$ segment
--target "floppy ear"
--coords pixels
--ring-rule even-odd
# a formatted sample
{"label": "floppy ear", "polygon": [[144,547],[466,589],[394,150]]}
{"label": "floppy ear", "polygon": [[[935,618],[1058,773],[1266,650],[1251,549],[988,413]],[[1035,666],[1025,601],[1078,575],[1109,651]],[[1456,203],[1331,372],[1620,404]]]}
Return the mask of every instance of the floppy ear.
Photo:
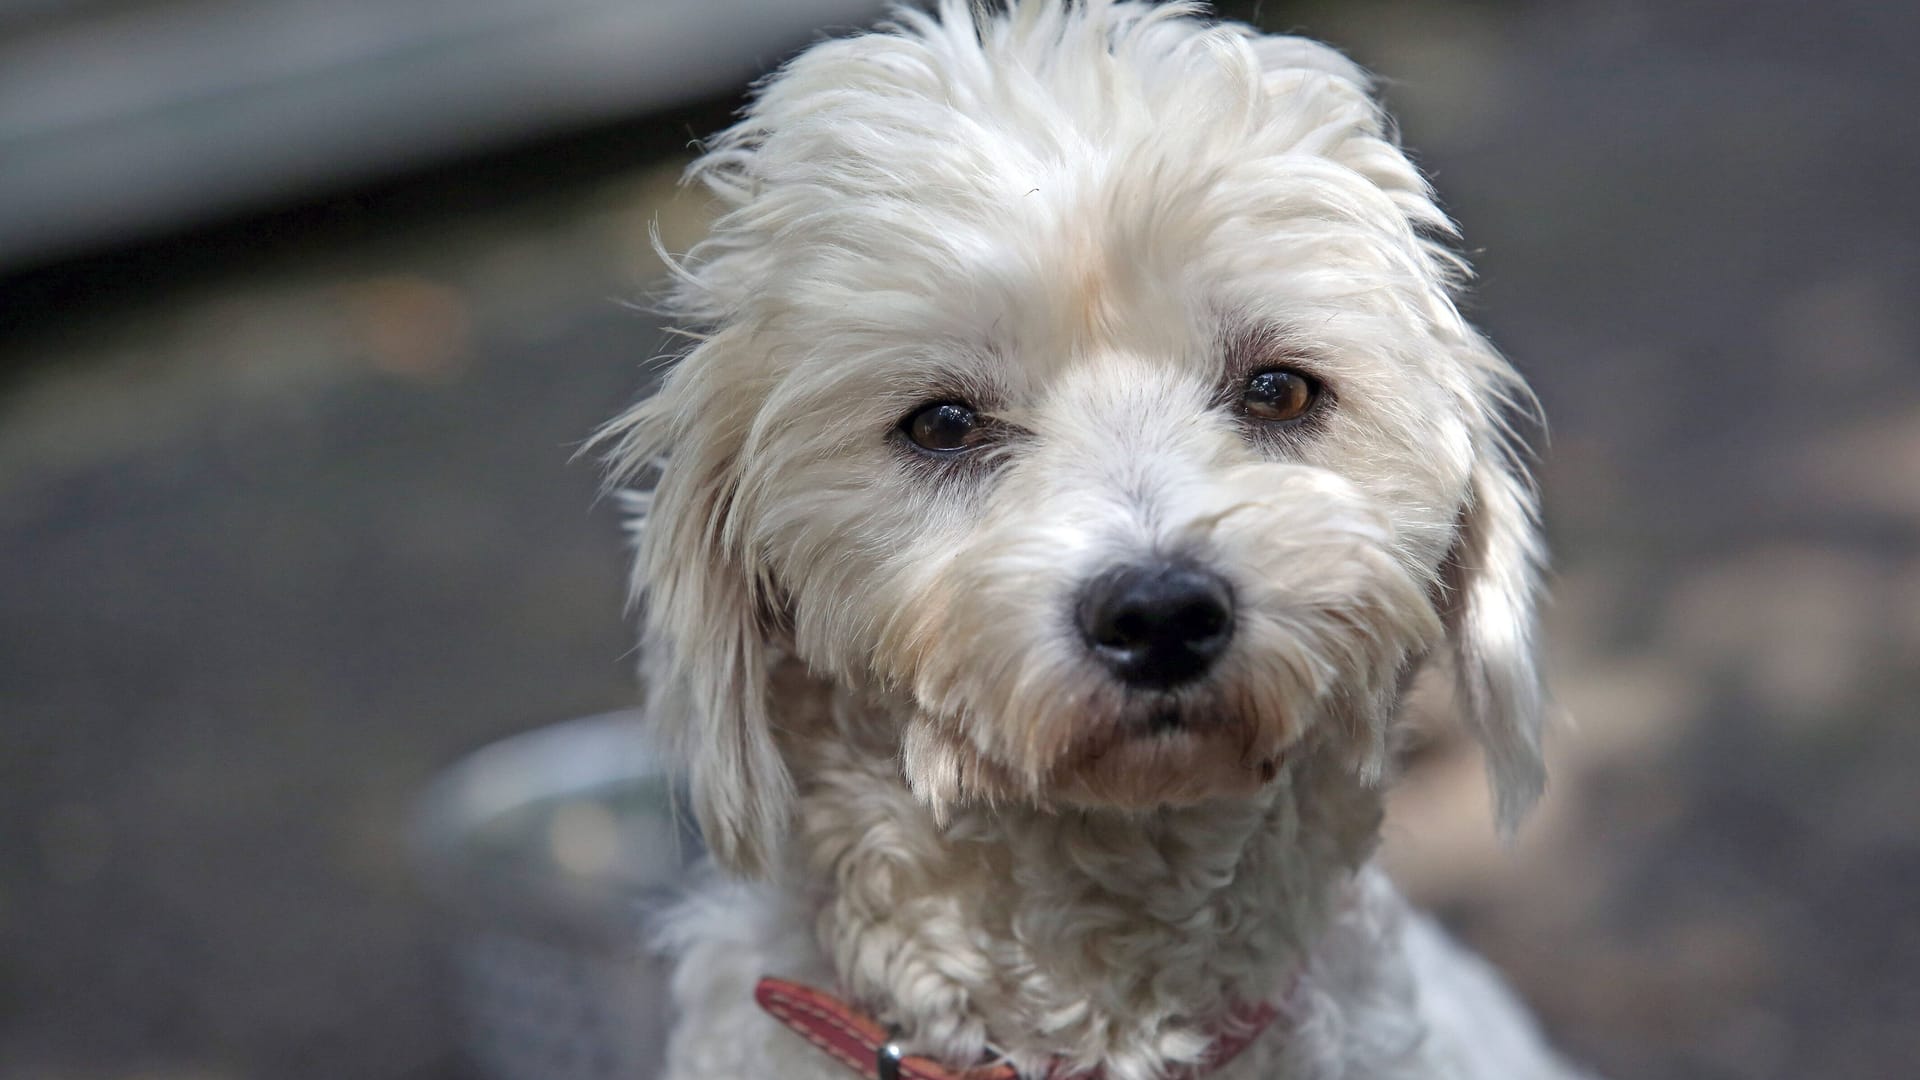
{"label": "floppy ear", "polygon": [[634,499],[646,516],[634,524],[634,597],[643,605],[642,660],[649,720],[661,730],[688,767],[693,807],[709,848],[725,867],[748,877],[765,873],[791,815],[793,783],[772,735],[768,697],[770,653],[759,598],[765,585],[744,554],[738,511],[740,445],[752,417],[728,415],[727,396],[716,392],[729,375],[721,358],[730,332],[722,331],[684,357],[659,390],[602,433],[616,441],[608,457],[613,483],[626,483],[651,468],[659,477],[651,495]]}
{"label": "floppy ear", "polygon": [[1458,699],[1469,726],[1484,749],[1499,827],[1509,835],[1545,789],[1545,769],[1541,746],[1545,701],[1536,655],[1536,608],[1543,549],[1533,488],[1503,430],[1496,424],[1482,434],[1471,473],[1468,501],[1461,513],[1457,539],[1441,570],[1446,598],[1442,617],[1454,654]]}

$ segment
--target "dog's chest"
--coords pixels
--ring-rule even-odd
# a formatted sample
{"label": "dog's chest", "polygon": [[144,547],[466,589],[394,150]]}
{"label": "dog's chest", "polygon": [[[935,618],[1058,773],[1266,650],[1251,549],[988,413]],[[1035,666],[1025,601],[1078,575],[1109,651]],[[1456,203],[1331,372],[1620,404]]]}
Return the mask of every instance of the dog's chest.
{"label": "dog's chest", "polygon": [[[908,1034],[916,1052],[961,1063],[998,1053],[1035,1066],[1063,1053],[1069,1060],[1140,1068],[1202,1056],[1213,1039],[1212,1024],[1244,1002],[1267,1001],[1302,978],[1299,943],[1316,937],[1364,854],[1342,838],[1370,835],[1377,806],[1354,788],[1301,791],[1292,775],[1283,776],[1265,800],[1139,816],[1028,812],[965,813],[938,828],[903,787],[858,746],[841,742],[812,748],[802,801],[803,873],[816,903],[813,929],[841,990]],[[1329,813],[1356,818],[1351,828],[1329,828]],[[1274,1055],[1261,1051],[1233,1074]],[[1340,775],[1316,768],[1302,776]]]}

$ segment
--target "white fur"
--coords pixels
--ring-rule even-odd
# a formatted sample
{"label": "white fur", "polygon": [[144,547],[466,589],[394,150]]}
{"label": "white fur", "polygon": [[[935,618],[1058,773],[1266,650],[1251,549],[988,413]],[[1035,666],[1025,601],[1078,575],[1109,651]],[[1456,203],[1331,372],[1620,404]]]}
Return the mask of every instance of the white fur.
{"label": "white fur", "polygon": [[[959,1065],[998,1056],[1037,1076],[1058,1059],[1118,1080],[1148,1080],[1204,1054],[1209,1029],[1241,1001],[1276,1001],[1284,1016],[1220,1077],[1565,1077],[1496,979],[1405,908],[1370,860],[1404,687],[1428,656],[1451,647],[1465,712],[1487,750],[1502,823],[1514,824],[1542,789],[1533,616],[1539,555],[1532,494],[1503,420],[1527,392],[1452,301],[1465,266],[1442,243],[1451,231],[1352,64],[1325,46],[1206,22],[1188,5],[1020,0],[987,14],[944,0],[932,16],[904,10],[881,32],[820,44],[786,66],[693,168],[724,209],[709,238],[678,266],[677,309],[700,333],[658,392],[607,429],[614,482],[655,482],[636,548],[650,708],[687,758],[694,806],[718,864],[673,921],[679,1023],[668,1078],[839,1076],[839,1068],[755,1011],[751,983],[768,973],[831,985],[903,1030],[912,1049]],[[1233,646],[1204,681],[1143,701],[1090,659],[1071,622],[1075,590],[1106,567],[1170,553],[1201,562],[1233,586]],[[1277,434],[1236,416],[1235,392],[1251,369],[1284,361],[1322,379],[1333,403],[1308,427]],[[919,458],[895,433],[901,417],[938,400],[965,400],[1000,425],[1002,436],[958,465]],[[1184,718],[1177,731],[1143,734],[1146,709]]]}

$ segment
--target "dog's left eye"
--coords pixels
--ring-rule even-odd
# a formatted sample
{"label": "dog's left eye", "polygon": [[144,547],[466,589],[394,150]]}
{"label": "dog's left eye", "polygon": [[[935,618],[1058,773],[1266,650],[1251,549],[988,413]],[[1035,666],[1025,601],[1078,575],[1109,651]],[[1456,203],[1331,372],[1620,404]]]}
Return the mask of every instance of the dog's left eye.
{"label": "dog's left eye", "polygon": [[903,419],[900,426],[902,433],[915,445],[921,449],[938,453],[955,453],[969,449],[981,442],[984,432],[978,414],[968,406],[954,402],[941,402],[925,406]]}

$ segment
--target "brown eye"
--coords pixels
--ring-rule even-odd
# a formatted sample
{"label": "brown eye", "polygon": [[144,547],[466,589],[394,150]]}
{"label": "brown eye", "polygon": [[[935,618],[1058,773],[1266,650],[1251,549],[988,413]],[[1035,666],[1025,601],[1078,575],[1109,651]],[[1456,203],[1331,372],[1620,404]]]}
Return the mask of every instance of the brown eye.
{"label": "brown eye", "polygon": [[977,414],[968,406],[953,401],[928,405],[911,414],[902,421],[901,430],[912,443],[923,450],[939,453],[955,453],[972,448],[982,440],[983,429]]}
{"label": "brown eye", "polygon": [[1279,368],[1257,372],[1250,377],[1242,396],[1243,407],[1249,415],[1267,422],[1285,422],[1299,419],[1311,409],[1320,395],[1320,384],[1311,377],[1294,369]]}

